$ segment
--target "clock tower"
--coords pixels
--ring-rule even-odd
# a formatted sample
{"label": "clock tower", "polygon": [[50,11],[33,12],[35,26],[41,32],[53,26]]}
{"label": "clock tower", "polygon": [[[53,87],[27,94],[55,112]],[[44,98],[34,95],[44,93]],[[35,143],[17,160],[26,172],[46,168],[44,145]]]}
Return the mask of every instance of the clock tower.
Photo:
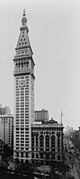
{"label": "clock tower", "polygon": [[14,156],[13,154],[14,160],[18,160],[22,162],[26,162],[29,160],[31,160],[31,125],[34,120],[34,78],[35,80],[34,71],[34,61],[32,56],[33,54],[30,43],[28,34],[29,30],[27,26],[27,20],[25,12],[25,10],[23,11],[22,24],[22,25],[20,29],[20,33],[16,48],[15,49],[16,53],[13,60],[14,62]]}

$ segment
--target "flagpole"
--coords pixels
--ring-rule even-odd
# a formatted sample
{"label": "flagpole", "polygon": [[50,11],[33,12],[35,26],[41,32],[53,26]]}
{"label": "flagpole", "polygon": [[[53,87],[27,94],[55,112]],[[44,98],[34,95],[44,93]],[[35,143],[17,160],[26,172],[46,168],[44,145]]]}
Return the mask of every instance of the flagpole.
{"label": "flagpole", "polygon": [[61,125],[62,123],[62,115],[63,117],[62,109],[61,111]]}

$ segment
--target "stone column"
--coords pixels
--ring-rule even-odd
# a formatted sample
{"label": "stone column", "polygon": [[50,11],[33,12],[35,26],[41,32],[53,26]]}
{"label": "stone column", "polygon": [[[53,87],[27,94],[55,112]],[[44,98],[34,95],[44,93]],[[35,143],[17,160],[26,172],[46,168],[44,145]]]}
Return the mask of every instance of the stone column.
{"label": "stone column", "polygon": [[63,138],[62,133],[61,131],[60,136],[60,160],[62,160],[62,147],[63,149],[62,142]]}
{"label": "stone column", "polygon": [[46,162],[46,154],[44,152],[43,157],[43,163],[45,166]]}
{"label": "stone column", "polygon": [[19,152],[19,160],[21,163],[21,152]]}
{"label": "stone column", "polygon": [[13,158],[14,162],[16,158],[16,152],[14,151]]}
{"label": "stone column", "polygon": [[34,157],[36,160],[36,135],[34,135]]}
{"label": "stone column", "polygon": [[24,151],[24,162],[23,160],[24,164],[26,160],[26,153]]}
{"label": "stone column", "polygon": [[40,133],[38,133],[38,164],[40,161]]}
{"label": "stone column", "polygon": [[51,134],[49,134],[49,151],[51,151]]}
{"label": "stone column", "polygon": [[45,133],[43,136],[44,138],[44,152],[45,150],[45,135],[46,137]]}
{"label": "stone column", "polygon": [[60,153],[62,148],[61,143],[62,137],[61,136],[61,132],[60,135]]}
{"label": "stone column", "polygon": [[54,136],[55,134],[55,158],[57,161],[57,155],[58,151],[57,147],[58,149],[57,142],[57,132],[55,132]]}
{"label": "stone column", "polygon": [[38,151],[40,151],[40,134],[38,134]]}

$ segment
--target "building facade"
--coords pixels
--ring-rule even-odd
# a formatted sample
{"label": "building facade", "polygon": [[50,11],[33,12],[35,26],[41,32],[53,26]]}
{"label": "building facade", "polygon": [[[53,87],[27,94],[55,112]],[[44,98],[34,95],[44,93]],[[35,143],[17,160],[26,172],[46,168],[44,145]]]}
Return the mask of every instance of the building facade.
{"label": "building facade", "polygon": [[9,115],[10,113],[10,108],[8,106],[2,107],[1,103],[0,105],[0,115],[4,115],[5,114]]}
{"label": "building facade", "polygon": [[22,25],[20,29],[20,33],[17,45],[15,51],[16,49],[16,54],[13,60],[14,62],[14,86],[15,90],[14,95],[14,103],[15,101],[14,108],[14,159],[19,159],[19,161],[23,161],[26,162],[27,160],[31,160],[31,124],[34,120],[34,78],[35,80],[34,73],[34,65],[33,56],[32,58],[33,53],[31,47],[28,34],[29,30],[27,26],[27,20],[26,15],[24,10],[22,20]]}
{"label": "building facade", "polygon": [[79,129],[74,131],[69,134],[69,137],[70,139],[78,150],[80,151],[80,126]]}
{"label": "building facade", "polygon": [[0,163],[1,163],[3,158],[4,152],[4,145],[5,145],[3,141],[0,139]]}
{"label": "building facade", "polygon": [[46,122],[39,124],[41,123],[36,123],[32,124],[32,162],[36,161],[34,162],[42,164],[48,164],[48,165],[52,163],[50,162],[56,161],[61,162],[63,159],[63,126],[62,124],[58,124],[56,121],[52,120],[51,120],[47,122]]}
{"label": "building facade", "polygon": [[45,121],[45,122],[49,120],[49,115],[48,110],[43,109],[41,110],[35,111],[35,119],[36,123],[38,121]]}
{"label": "building facade", "polygon": [[13,141],[13,116],[12,115],[8,115],[4,114],[6,115],[0,115],[0,138],[4,143],[5,144],[9,145],[7,146],[10,147],[10,149],[12,149]]}
{"label": "building facade", "polygon": [[14,142],[13,157],[15,161],[16,159],[20,162],[22,162],[26,163],[31,160],[33,163],[35,160],[36,164],[38,162],[44,164],[50,164],[51,161],[62,161],[63,157],[63,126],[62,124],[58,124],[57,122],[53,120],[49,121],[49,115],[47,110],[35,111],[34,113],[34,78],[35,80],[34,71],[34,65],[33,56],[32,58],[33,53],[31,47],[28,34],[29,31],[27,25],[27,20],[26,15],[24,10],[22,20],[22,25],[20,29],[20,33],[18,41],[16,48],[16,53],[13,60],[14,62],[14,114]]}

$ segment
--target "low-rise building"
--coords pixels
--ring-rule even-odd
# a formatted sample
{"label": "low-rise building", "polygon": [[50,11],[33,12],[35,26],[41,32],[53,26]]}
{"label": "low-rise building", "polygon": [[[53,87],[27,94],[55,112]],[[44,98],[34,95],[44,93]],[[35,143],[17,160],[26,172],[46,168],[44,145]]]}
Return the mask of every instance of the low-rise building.
{"label": "low-rise building", "polygon": [[10,108],[7,106],[3,107],[0,103],[0,115],[4,115],[5,114],[9,115],[10,113]]}
{"label": "low-rise building", "polygon": [[45,122],[41,123],[43,122],[34,122],[32,125],[32,129],[31,127],[32,133],[32,162],[34,162],[44,164],[48,164],[48,165],[52,163],[50,162],[57,161],[62,161],[63,159],[63,126],[62,124],[58,124],[58,122],[51,119],[50,121]]}
{"label": "low-rise building", "polygon": [[6,115],[0,115],[0,138],[4,143],[8,145],[8,148],[9,146],[11,150],[12,149],[13,141],[13,116],[12,115],[8,115],[4,114]]}
{"label": "low-rise building", "polygon": [[45,122],[49,120],[49,114],[48,110],[42,109],[43,110],[39,110],[37,111],[36,109],[35,114],[35,120],[36,122],[39,121],[37,122],[41,121],[45,121]]}
{"label": "low-rise building", "polygon": [[3,158],[4,152],[4,143],[0,138],[0,161],[1,163]]}

